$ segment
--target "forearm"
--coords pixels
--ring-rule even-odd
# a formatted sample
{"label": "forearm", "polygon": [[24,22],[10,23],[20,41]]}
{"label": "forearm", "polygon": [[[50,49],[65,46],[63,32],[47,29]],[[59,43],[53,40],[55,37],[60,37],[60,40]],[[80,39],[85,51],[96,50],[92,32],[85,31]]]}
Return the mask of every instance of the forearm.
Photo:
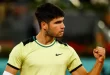
{"label": "forearm", "polygon": [[104,62],[105,61],[101,62],[97,60],[95,66],[94,64],[94,68],[86,75],[100,75]]}
{"label": "forearm", "polygon": [[7,65],[5,70],[3,74],[4,75],[16,75],[18,71],[18,70],[15,69]]}

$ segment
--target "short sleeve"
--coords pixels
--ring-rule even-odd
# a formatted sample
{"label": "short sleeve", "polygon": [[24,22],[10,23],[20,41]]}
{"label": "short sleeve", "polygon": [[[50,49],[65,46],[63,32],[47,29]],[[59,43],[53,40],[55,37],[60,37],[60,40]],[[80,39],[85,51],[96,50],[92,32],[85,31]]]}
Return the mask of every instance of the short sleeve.
{"label": "short sleeve", "polygon": [[71,47],[70,46],[71,53],[70,58],[68,62],[68,69],[70,72],[71,73],[77,69],[82,66],[82,63],[78,55],[75,50]]}
{"label": "short sleeve", "polygon": [[18,70],[21,68],[22,62],[22,49],[23,45],[24,44],[20,43],[14,47],[9,55],[9,57],[7,65],[8,65]]}

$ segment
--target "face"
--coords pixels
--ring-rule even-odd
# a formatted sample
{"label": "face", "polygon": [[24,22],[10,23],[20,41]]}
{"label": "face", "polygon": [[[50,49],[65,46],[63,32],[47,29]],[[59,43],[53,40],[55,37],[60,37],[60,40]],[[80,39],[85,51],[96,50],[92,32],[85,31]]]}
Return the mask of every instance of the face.
{"label": "face", "polygon": [[56,18],[51,21],[50,22],[47,26],[47,29],[45,30],[47,35],[50,36],[59,38],[63,36],[64,32],[64,28],[65,28],[63,21],[64,21],[64,17],[59,17],[57,18]]}

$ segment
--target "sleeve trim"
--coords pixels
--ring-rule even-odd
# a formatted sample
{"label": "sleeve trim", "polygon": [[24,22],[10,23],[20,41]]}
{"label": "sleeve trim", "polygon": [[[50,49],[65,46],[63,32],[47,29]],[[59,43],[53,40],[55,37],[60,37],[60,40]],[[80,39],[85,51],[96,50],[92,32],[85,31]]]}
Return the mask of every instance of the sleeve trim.
{"label": "sleeve trim", "polygon": [[20,69],[8,63],[7,64],[7,65],[17,70],[18,70]]}
{"label": "sleeve trim", "polygon": [[81,64],[69,72],[71,73],[76,70],[83,65]]}

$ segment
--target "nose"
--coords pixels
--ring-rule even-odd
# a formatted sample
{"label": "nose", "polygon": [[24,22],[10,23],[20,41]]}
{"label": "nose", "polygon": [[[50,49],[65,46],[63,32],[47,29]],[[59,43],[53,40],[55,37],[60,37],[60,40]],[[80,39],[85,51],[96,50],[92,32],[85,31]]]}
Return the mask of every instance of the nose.
{"label": "nose", "polygon": [[66,28],[65,27],[64,23],[62,23],[61,26],[62,29]]}

